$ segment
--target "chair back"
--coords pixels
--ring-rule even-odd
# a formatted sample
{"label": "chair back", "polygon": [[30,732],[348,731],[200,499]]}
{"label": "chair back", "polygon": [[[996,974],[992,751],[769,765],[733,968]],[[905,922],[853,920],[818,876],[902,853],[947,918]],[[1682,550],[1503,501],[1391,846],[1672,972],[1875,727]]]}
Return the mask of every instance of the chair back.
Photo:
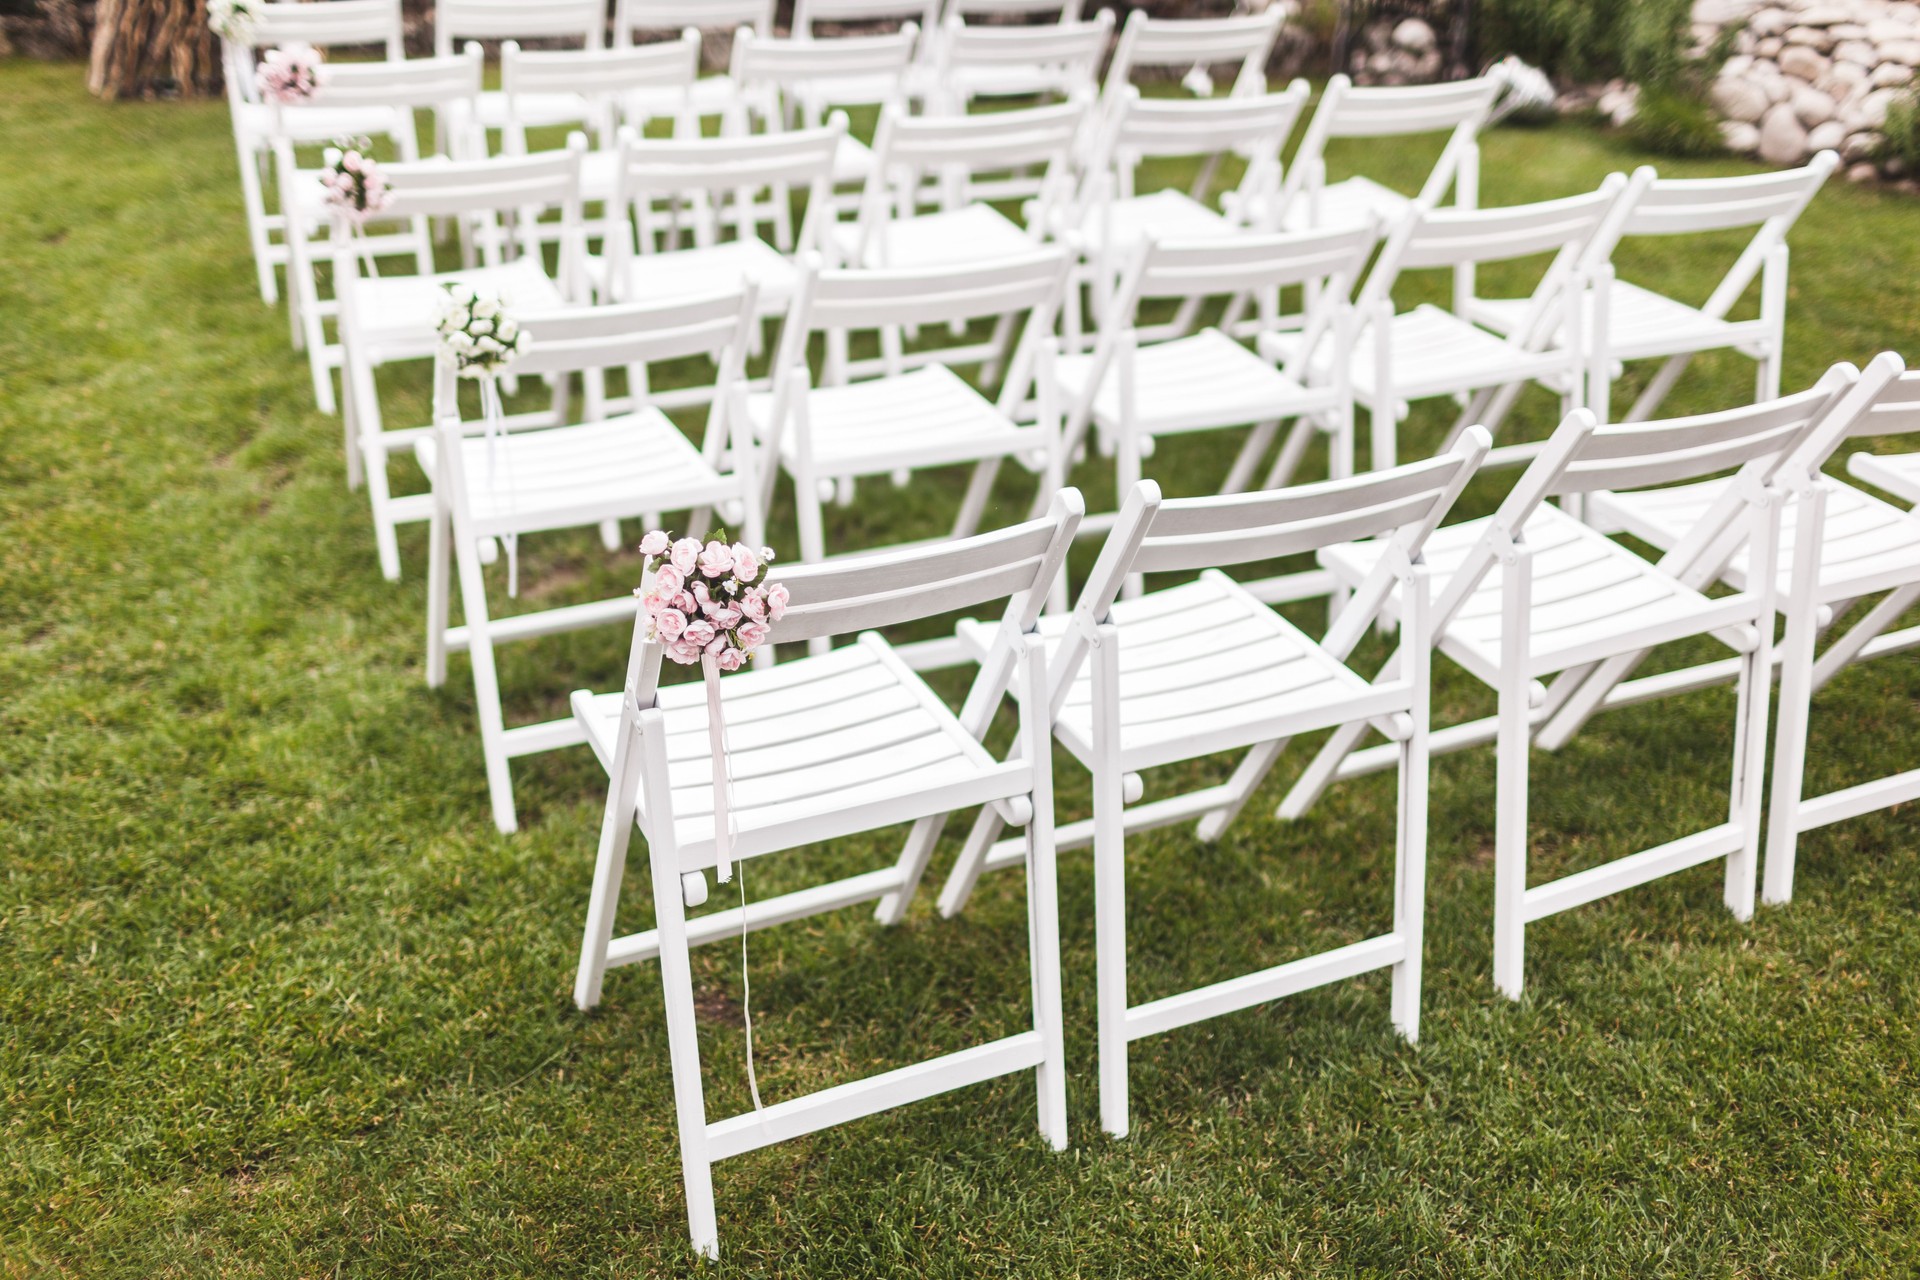
{"label": "chair back", "polygon": [[1311,198],[1311,191],[1327,183],[1325,152],[1328,141],[1338,138],[1383,138],[1447,132],[1449,139],[1414,199],[1438,207],[1457,179],[1477,192],[1477,133],[1485,123],[1501,90],[1501,82],[1490,76],[1444,84],[1390,87],[1357,87],[1343,74],[1331,77],[1306,131],[1282,190],[1282,207]]}
{"label": "chair back", "polygon": [[1905,370],[1890,380],[1868,410],[1850,424],[1846,433],[1847,438],[1871,437],[1920,432],[1920,370]]}
{"label": "chair back", "polygon": [[605,42],[606,9],[603,0],[435,0],[434,40],[436,53],[443,57],[452,53],[459,40],[558,39],[579,38],[584,48],[599,49]]}
{"label": "chair back", "polygon": [[1427,538],[1437,529],[1479,467],[1491,444],[1485,428],[1471,426],[1449,450],[1429,459],[1358,476],[1264,491],[1163,501],[1153,481],[1141,481],[1129,493],[1074,608],[1075,620],[1049,664],[1050,707],[1057,716],[1085,659],[1094,628],[1104,623],[1128,576],[1147,573],[1183,573],[1257,563],[1312,552],[1343,542],[1376,537],[1390,537],[1398,555],[1383,558],[1333,622],[1321,647],[1343,660],[1364,635],[1390,596],[1400,561],[1418,561]]}
{"label": "chair back", "polygon": [[[688,27],[679,39],[635,46],[573,50],[523,50],[515,40],[502,45],[501,89],[506,103],[505,149],[516,154],[526,152],[526,127],[521,106],[522,95],[574,94],[586,98],[593,109],[592,123],[599,139],[612,140],[634,95],[650,90],[685,91],[698,75],[701,44],[699,33]],[[683,129],[692,127],[683,111],[676,123]]]}
{"label": "chair back", "polygon": [[796,0],[792,28],[795,38],[810,39],[817,35],[814,29],[816,23],[873,23],[893,21],[913,24],[929,32],[937,30],[942,0]]}
{"label": "chair back", "polygon": [[[944,20],[978,18],[1029,18],[1042,15],[1054,17],[1061,25],[1079,23],[1084,6],[1083,0],[948,0],[944,8]],[[1110,25],[1112,11],[1102,9],[1095,18],[1105,15]]]}
{"label": "chair back", "polygon": [[[950,11],[942,31],[935,80],[935,92],[948,91],[948,110],[965,110],[960,96],[969,77],[982,73],[1005,72],[1028,74],[1057,92],[1070,95],[1095,90],[1098,70],[1112,36],[1113,12],[1103,9],[1086,22],[1065,19],[1055,24],[968,26],[959,12]],[[1001,0],[1007,3],[1025,3],[1029,0]]]}
{"label": "chair back", "polygon": [[246,45],[255,49],[307,44],[325,51],[333,48],[382,45],[389,60],[404,59],[404,22],[399,0],[330,0],[325,4],[302,3],[297,0],[276,0],[258,6]]}
{"label": "chair back", "polygon": [[[269,104],[271,136],[283,151],[293,143],[332,142],[338,134],[338,108],[387,109],[404,155],[419,154],[411,111],[430,110],[447,126],[449,153],[457,157],[474,153],[478,144],[468,136],[482,84],[483,66],[478,45],[470,45],[464,52],[451,56],[390,61],[322,63],[316,70],[316,91],[303,103]],[[292,172],[290,150],[283,158]]]}
{"label": "chair back", "polygon": [[851,36],[828,39],[790,38],[761,38],[750,29],[741,29],[735,37],[730,68],[731,79],[746,93],[774,94],[807,115],[809,123],[817,123],[817,113],[829,107],[878,104],[895,99],[915,58],[920,29],[910,22],[897,32],[868,36]]}
{"label": "chair back", "polygon": [[686,28],[727,29],[750,28],[763,37],[773,35],[777,0],[614,0],[614,45],[620,46],[632,45],[634,33],[650,31],[678,32]]}
{"label": "chair back", "polygon": [[1231,93],[1257,92],[1265,87],[1265,66],[1285,19],[1288,6],[1276,4],[1260,14],[1207,19],[1164,19],[1150,17],[1143,9],[1134,9],[1124,25],[1107,73],[1103,103],[1113,105],[1137,68],[1180,68],[1237,65]]}

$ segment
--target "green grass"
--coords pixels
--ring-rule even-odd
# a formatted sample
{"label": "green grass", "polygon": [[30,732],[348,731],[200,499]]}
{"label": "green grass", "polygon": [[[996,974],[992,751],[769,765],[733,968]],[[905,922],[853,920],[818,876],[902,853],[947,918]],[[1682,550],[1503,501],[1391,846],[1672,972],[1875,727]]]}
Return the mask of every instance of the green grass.
{"label": "green grass", "polygon": [[[614,972],[600,1012],[578,1015],[568,997],[604,784],[586,751],[556,752],[516,768],[523,833],[503,838],[490,826],[466,665],[437,693],[422,683],[422,531],[405,533],[406,582],[379,580],[364,497],[345,490],[337,421],[318,416],[281,317],[254,294],[223,104],[96,104],[76,67],[0,62],[0,132],[14,148],[0,195],[0,1273],[9,1276],[629,1276],[689,1274],[658,986],[647,965]],[[1493,762],[1485,749],[1436,762],[1424,1041],[1397,1042],[1379,975],[1136,1045],[1131,1139],[1099,1136],[1093,1075],[1091,877],[1084,853],[1062,859],[1073,1150],[1051,1155],[1034,1135],[1031,1082],[1016,1077],[721,1165],[722,1275],[1886,1275],[1920,1271],[1920,864],[1912,809],[1850,822],[1804,840],[1797,902],[1740,926],[1720,908],[1718,872],[1701,868],[1532,929],[1527,1001],[1511,1006],[1489,986]],[[924,895],[905,927],[884,932],[858,911],[756,935],[751,953],[762,1093],[773,1100],[1017,1027],[1026,1001],[1020,879],[1000,875],[960,921],[939,921]],[[1173,828],[1129,843],[1133,993],[1149,996],[1363,936],[1387,918],[1390,779],[1342,785],[1303,823],[1271,821],[1283,776],[1216,848]],[[1733,704],[1724,689],[1612,714],[1534,770],[1536,878],[1718,820]],[[1887,347],[1920,354],[1920,208],[1836,183],[1809,210],[1795,238],[1788,385]],[[1920,761],[1920,665],[1903,657],[1850,671],[1817,701],[1811,781],[1822,790]],[[1644,158],[1581,127],[1493,133],[1483,163],[1489,204],[1571,192]],[[557,714],[571,688],[615,684],[627,639],[613,628],[519,648],[504,660],[512,719]],[[743,1108],[738,953],[721,945],[696,956],[712,1109]],[[537,600],[591,599],[631,585],[638,562],[575,536],[528,540],[522,578]],[[833,532],[846,541],[937,530],[958,476],[902,493],[872,482]],[[897,834],[753,866],[756,895],[892,856]],[[1631,246],[1622,273],[1703,297],[1717,269],[1693,242]],[[1177,493],[1204,490],[1237,442],[1189,440],[1148,464]],[[1681,385],[1676,410],[1731,404],[1751,388],[1744,361],[1710,359]],[[1442,663],[1441,716],[1486,709],[1485,691]],[[1418,179],[1418,155],[1376,147],[1368,163],[1406,185]],[[1085,813],[1085,776],[1060,761],[1061,816]],[[1447,415],[1419,413],[1405,452],[1433,446]],[[1517,429],[1544,432],[1552,407],[1529,400]],[[1216,760],[1152,785],[1158,793],[1225,768]],[[1010,477],[995,518],[1020,512],[1026,492]],[[633,876],[628,926],[644,924],[644,876]],[[1505,480],[1489,480],[1464,505],[1486,511]],[[1664,166],[1693,174],[1737,171],[1719,161]]]}

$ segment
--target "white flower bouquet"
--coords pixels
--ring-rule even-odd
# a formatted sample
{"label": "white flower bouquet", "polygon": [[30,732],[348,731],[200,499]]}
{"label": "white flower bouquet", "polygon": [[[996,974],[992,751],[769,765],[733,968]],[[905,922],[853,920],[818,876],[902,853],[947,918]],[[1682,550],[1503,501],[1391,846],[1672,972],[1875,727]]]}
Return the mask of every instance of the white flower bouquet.
{"label": "white flower bouquet", "polygon": [[250,44],[260,13],[260,0],[208,0],[207,11],[209,28],[222,39],[233,43]]}
{"label": "white flower bouquet", "polygon": [[443,345],[455,361],[458,376],[474,379],[489,379],[499,375],[531,346],[529,336],[509,313],[507,299],[484,296],[467,284],[451,283],[445,286],[447,299],[436,326]]}
{"label": "white flower bouquet", "polygon": [[338,140],[325,154],[321,179],[329,205],[345,214],[355,227],[381,211],[390,201],[390,192],[379,164],[367,152],[371,145],[367,138]]}
{"label": "white flower bouquet", "polygon": [[320,51],[309,45],[300,44],[268,51],[256,72],[256,85],[262,100],[283,105],[299,105],[311,99],[317,88],[317,72],[321,59]]}

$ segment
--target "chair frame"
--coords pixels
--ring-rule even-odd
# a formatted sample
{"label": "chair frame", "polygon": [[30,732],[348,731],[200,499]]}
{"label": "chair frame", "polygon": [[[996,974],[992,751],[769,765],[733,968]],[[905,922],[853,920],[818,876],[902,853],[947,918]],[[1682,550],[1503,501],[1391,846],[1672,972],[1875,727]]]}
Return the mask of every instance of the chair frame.
{"label": "chair frame", "polygon": [[[639,490],[609,505],[558,499],[546,507],[484,517],[476,515],[462,441],[484,431],[484,424],[461,419],[451,361],[443,354],[436,358],[436,424],[431,455],[415,446],[433,481],[429,541],[426,681],[430,688],[446,683],[448,653],[469,654],[493,817],[503,833],[518,828],[509,763],[515,758],[586,742],[575,717],[506,728],[494,646],[629,620],[636,610],[633,595],[497,618],[490,615],[480,544],[486,540],[579,527],[614,528],[608,549],[617,548],[620,519],[658,520],[658,511],[685,505],[694,508],[690,527],[704,527],[710,507],[729,502],[742,508],[742,538],[756,547],[764,540],[755,449],[735,434],[726,410],[744,376],[745,353],[754,320],[753,288],[688,301],[587,308],[537,317],[525,326],[534,344],[516,363],[516,373],[560,380],[581,373],[585,387],[583,424],[603,424],[610,417],[601,374],[610,366],[635,371],[653,362],[706,355],[718,369],[701,452],[718,479],[705,489]],[[463,625],[449,626],[449,561],[459,582]],[[576,430],[562,407],[554,432]]]}
{"label": "chair frame", "polygon": [[[542,234],[536,214],[557,207],[561,218],[555,286],[562,300],[575,303],[583,298],[580,169],[586,139],[576,133],[565,151],[446,164],[395,165],[387,168],[390,202],[383,216],[482,219],[477,237],[484,266],[502,265],[510,248],[541,263]],[[395,582],[400,574],[397,525],[431,518],[432,495],[392,496],[387,470],[388,456],[431,434],[432,426],[387,429],[381,414],[374,370],[395,361],[435,357],[438,341],[428,326],[416,338],[377,343],[363,331],[356,296],[361,254],[342,218],[335,216],[332,248],[338,302],[349,487],[368,486],[382,575]],[[527,425],[555,425],[554,414],[542,414]],[[502,229],[495,220],[508,218],[512,225]],[[445,279],[459,280],[459,271],[445,274]]]}
{"label": "chair frame", "polygon": [[[1040,1132],[1054,1151],[1066,1148],[1065,1072],[1051,768],[1046,707],[1026,699],[1019,728],[1030,749],[1017,761],[996,762],[976,745],[972,775],[921,793],[870,802],[855,811],[815,810],[770,827],[742,829],[731,855],[737,861],[912,820],[908,846],[894,867],[688,919],[689,880],[717,863],[711,836],[682,842],[674,816],[665,720],[659,697],[660,646],[637,625],[611,758],[602,760],[611,777],[574,997],[582,1009],[598,1004],[607,967],[657,957],[666,1000],[671,1065],[692,1244],[709,1258],[719,1256],[711,1165],[733,1155],[1004,1075],[1035,1071]],[[882,923],[897,923],[915,889],[947,811],[985,803],[1026,827],[1029,851],[1028,902],[1033,1025],[1028,1031],[716,1122],[706,1119],[690,964],[690,947],[879,898]],[[792,605],[772,634],[773,643],[809,641],[837,633],[864,632],[858,642],[939,715],[954,718],[873,629],[1009,596],[991,663],[983,666],[957,720],[964,737],[977,741],[1018,671],[1025,689],[1043,688],[1045,649],[1031,632],[1049,581],[1061,570],[1079,517],[1078,494],[1064,490],[1046,518],[956,543],[839,565],[781,567],[773,575],[792,591]],[[656,928],[615,940],[613,930],[626,857],[637,824],[647,840]],[[572,704],[584,727],[594,713],[592,696],[576,692]],[[722,685],[789,670],[722,678]]]}
{"label": "chair frame", "polygon": [[[1832,375],[1807,392],[1755,406],[1654,423],[1602,426],[1583,408],[1567,417],[1447,578],[1433,611],[1441,650],[1497,693],[1496,716],[1435,731],[1432,749],[1438,754],[1494,740],[1497,760],[1493,974],[1497,990],[1516,1000],[1523,991],[1525,930],[1533,922],[1707,862],[1725,861],[1724,901],[1737,920],[1751,918],[1757,883],[1778,577],[1782,491],[1778,471],[1838,403],[1846,380]],[[1710,633],[1735,650],[1737,699],[1728,821],[1539,885],[1527,885],[1528,755],[1541,726],[1568,712],[1573,698],[1596,672],[1662,644]],[[1682,483],[1729,469],[1739,473],[1681,545],[1649,567],[1675,591],[1689,591],[1689,567],[1723,539],[1745,537],[1753,565],[1744,591],[1703,601],[1686,614],[1626,632],[1603,634],[1535,656],[1533,634],[1533,547],[1525,528],[1550,498]],[[1378,748],[1349,755],[1363,733],[1347,727],[1337,730],[1280,805],[1279,817],[1298,818],[1331,781],[1384,767]],[[1500,652],[1495,663],[1453,643],[1449,630],[1487,575],[1500,570]],[[1638,700],[1623,689],[1613,705]],[[1655,678],[1662,694],[1673,684]]]}

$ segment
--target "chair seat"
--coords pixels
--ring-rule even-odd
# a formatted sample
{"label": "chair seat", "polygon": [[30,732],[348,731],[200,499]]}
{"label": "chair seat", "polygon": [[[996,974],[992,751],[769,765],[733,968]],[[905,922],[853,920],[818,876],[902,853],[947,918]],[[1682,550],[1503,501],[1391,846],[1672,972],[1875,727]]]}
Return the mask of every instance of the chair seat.
{"label": "chair seat", "polygon": [[584,96],[570,93],[529,93],[517,95],[514,111],[510,114],[506,93],[489,90],[479,94],[476,117],[482,128],[497,129],[506,126],[511,114],[517,114],[521,125],[534,128],[586,122],[592,119],[593,107]]}
{"label": "chair seat", "polygon": [[[974,784],[980,793],[972,803],[1024,794],[1027,783],[1018,767],[996,763],[880,637],[868,634],[855,643],[818,655],[725,676],[721,688],[731,776],[731,807],[743,856],[782,846],[754,841],[755,834],[805,822],[808,840],[823,840],[872,828],[874,808],[884,806],[892,822],[943,812],[953,787]],[[660,688],[677,841],[685,855],[698,858],[713,847],[713,798],[704,685],[694,680]],[[611,771],[622,694],[574,694],[575,712],[600,763]]]}
{"label": "chair seat", "polygon": [[[1680,583],[1618,543],[1552,506],[1541,506],[1525,526],[1525,539],[1532,551],[1533,580],[1528,677],[1538,677],[1616,653],[1635,651],[1672,638],[1700,634],[1728,625],[1728,612],[1739,604],[1712,600]],[[1488,573],[1443,632],[1441,648],[1488,685],[1498,686],[1501,672],[1502,572],[1498,565]],[[1425,545],[1425,558],[1435,571],[1435,599],[1445,593],[1447,578],[1468,556],[1490,523],[1486,518],[1441,528]],[[1379,542],[1369,541],[1336,545],[1320,552],[1320,560],[1350,587],[1359,585],[1382,552]]]}
{"label": "chair seat", "polygon": [[[1440,308],[1423,304],[1392,318],[1389,335],[1392,386],[1398,397],[1417,398],[1529,380],[1564,371],[1569,357],[1557,348],[1534,353]],[[1355,396],[1363,400],[1380,390],[1373,328],[1368,324],[1354,341],[1349,362],[1349,376]],[[1295,332],[1263,334],[1262,351],[1283,359],[1290,358],[1300,336]],[[1319,382],[1330,375],[1331,341],[1324,341],[1311,362],[1314,379]]]}
{"label": "chair seat", "polygon": [[1122,256],[1150,236],[1159,240],[1180,241],[1221,237],[1233,234],[1237,228],[1230,220],[1178,190],[1165,189],[1145,195],[1116,199],[1090,210],[1079,230],[1088,256],[1107,250]]}
{"label": "chair seat", "polygon": [[[1249,424],[1258,421],[1295,416],[1307,408],[1321,408],[1327,394],[1308,390],[1256,354],[1211,327],[1186,337],[1139,347],[1134,358],[1137,419],[1142,430],[1152,433],[1170,433]],[[1118,368],[1110,367],[1094,400],[1094,421],[1104,432],[1116,432],[1120,423],[1120,381]],[[1054,372],[1068,402],[1077,402],[1084,394],[1094,359],[1089,354],[1057,358]]]}
{"label": "chair seat", "polygon": [[[822,477],[873,475],[906,469],[963,463],[1044,450],[1039,428],[1018,426],[946,366],[931,364],[911,372],[842,386],[815,388],[809,393],[806,404],[815,470]],[[764,440],[771,411],[772,393],[749,395],[746,409],[756,434]],[[791,426],[780,444],[783,462],[791,469],[799,457]]]}
{"label": "chair seat", "polygon": [[[1883,589],[1869,584],[1920,580],[1920,517],[1831,478],[1826,479],[1827,508],[1822,540],[1820,578],[1823,598],[1850,597]],[[1616,527],[1665,551],[1675,545],[1726,492],[1730,481],[1723,478],[1693,484],[1627,493],[1595,493],[1589,501],[1588,519],[1603,528]],[[1783,509],[1778,581],[1780,592],[1789,592],[1800,506],[1790,502]],[[1749,588],[1749,554],[1744,545],[1730,560],[1720,576],[1737,591]]]}
{"label": "chair seat", "polygon": [[[763,314],[784,313],[797,283],[798,273],[792,261],[755,236],[702,247],[631,256],[622,298],[632,301],[654,301],[703,296],[750,280],[759,287],[758,310]],[[600,298],[609,297],[608,261],[600,255],[587,258],[586,271]]]}
{"label": "chair seat", "polygon": [[1328,185],[1316,192],[1309,192],[1298,198],[1285,220],[1286,229],[1294,231],[1348,229],[1363,227],[1372,221],[1383,227],[1399,221],[1413,208],[1413,202],[1403,195],[1367,177],[1357,175]]}
{"label": "chair seat", "polygon": [[[935,212],[899,220],[889,220],[877,226],[864,265],[908,269],[936,268],[1028,253],[1036,249],[1035,241],[1026,231],[987,204],[974,203],[956,210]],[[858,223],[834,223],[832,237],[839,262],[853,263],[861,239]]]}
{"label": "chair seat", "polygon": [[1868,453],[1857,453],[1850,456],[1846,467],[1853,475],[1894,495],[1904,501],[1920,506],[1920,453],[1884,455]]}
{"label": "chair seat", "polygon": [[[738,484],[716,470],[660,410],[649,407],[637,413],[580,425],[469,436],[462,439],[462,462],[474,526],[481,535],[579,527],[604,520],[702,504],[738,495]],[[438,440],[429,436],[415,443],[416,455],[429,477],[436,473]]]}
{"label": "chair seat", "polygon": [[482,293],[502,298],[521,319],[543,310],[558,309],[567,304],[559,288],[530,257],[500,265],[428,275],[356,278],[352,283],[354,312],[357,318],[356,340],[364,344],[363,354],[371,363],[431,356],[439,343],[435,325],[442,309],[447,283],[466,283]]}
{"label": "chair seat", "polygon": [[[1119,632],[1121,750],[1128,769],[1145,768],[1246,746],[1272,737],[1272,725],[1285,716],[1302,732],[1338,724],[1351,717],[1348,705],[1370,685],[1222,572],[1207,571],[1194,581],[1112,605],[1111,617]],[[1056,722],[1056,735],[1084,764],[1092,761],[1093,690],[1090,664],[1083,664]],[[1051,615],[1041,620],[1040,633],[1052,652],[1071,623],[1071,615]],[[970,621],[974,644],[991,642],[992,627]]]}
{"label": "chair seat", "polygon": [[[1738,345],[1752,338],[1741,323],[1713,319],[1695,308],[1639,286],[1616,280],[1609,289],[1608,351],[1615,359],[1638,359]],[[1510,334],[1523,321],[1529,305],[1528,299],[1476,299],[1469,314],[1475,321],[1499,333]],[[1583,301],[1585,321],[1591,322],[1591,297]],[[1564,338],[1556,332],[1554,343],[1560,344]]]}

